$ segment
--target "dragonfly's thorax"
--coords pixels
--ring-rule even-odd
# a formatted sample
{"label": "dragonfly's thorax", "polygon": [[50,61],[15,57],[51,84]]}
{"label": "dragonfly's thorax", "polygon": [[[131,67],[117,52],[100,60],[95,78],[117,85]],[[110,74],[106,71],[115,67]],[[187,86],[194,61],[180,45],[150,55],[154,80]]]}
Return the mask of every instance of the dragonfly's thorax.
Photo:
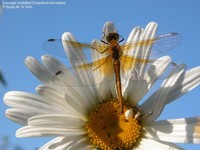
{"label": "dragonfly's thorax", "polygon": [[117,46],[113,46],[112,49],[112,55],[113,59],[119,59],[121,55],[120,50],[119,52],[119,47]]}

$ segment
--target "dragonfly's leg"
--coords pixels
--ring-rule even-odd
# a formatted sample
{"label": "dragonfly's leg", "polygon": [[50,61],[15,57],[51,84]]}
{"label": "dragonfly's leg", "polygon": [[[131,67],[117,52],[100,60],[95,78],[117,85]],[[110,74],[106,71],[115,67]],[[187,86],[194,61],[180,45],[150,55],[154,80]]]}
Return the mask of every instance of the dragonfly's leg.
{"label": "dragonfly's leg", "polygon": [[108,44],[108,43],[102,40],[100,41],[104,43],[104,44]]}
{"label": "dragonfly's leg", "polygon": [[106,36],[104,32],[102,32],[103,34],[103,38],[102,36],[101,42],[105,43],[103,44],[109,44],[107,42],[102,39]]}
{"label": "dragonfly's leg", "polygon": [[106,63],[111,55],[109,55],[104,62],[94,69],[92,70],[94,71],[99,68]]}
{"label": "dragonfly's leg", "polygon": [[99,51],[97,48],[93,47],[90,48],[97,50],[95,51],[97,51],[102,54],[108,50],[110,48],[107,48],[103,51]]}
{"label": "dragonfly's leg", "polygon": [[106,48],[104,51],[100,52],[102,54],[108,50],[110,48]]}
{"label": "dragonfly's leg", "polygon": [[125,40],[124,39],[121,35],[118,35],[122,38],[119,42],[119,43]]}

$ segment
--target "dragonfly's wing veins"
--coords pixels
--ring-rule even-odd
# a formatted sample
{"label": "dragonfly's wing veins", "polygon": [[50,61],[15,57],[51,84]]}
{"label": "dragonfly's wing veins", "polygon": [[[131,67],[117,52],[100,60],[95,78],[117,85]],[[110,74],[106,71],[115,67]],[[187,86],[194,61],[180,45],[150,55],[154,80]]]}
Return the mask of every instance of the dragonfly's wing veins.
{"label": "dragonfly's wing veins", "polygon": [[[177,66],[177,64],[171,61],[170,57],[166,56],[162,57],[158,59],[140,59],[128,56],[123,56],[121,60],[122,65],[121,70],[121,72],[127,80],[144,80],[153,81],[159,79],[164,79],[170,77],[174,75],[174,68],[178,67]],[[140,66],[141,63],[144,64],[145,68],[143,71],[141,71]]]}
{"label": "dragonfly's wing veins", "polygon": [[150,55],[154,56],[157,56],[162,53],[163,53],[172,49],[181,43],[182,38],[180,34],[173,32],[174,33],[165,34],[158,37],[156,39],[153,45],[152,46],[152,54]]}
{"label": "dragonfly's wing veins", "polygon": [[[136,53],[133,52],[136,51],[138,47],[143,47],[143,49],[147,48],[147,47],[151,46],[151,56],[156,56],[174,48],[176,46],[181,43],[181,35],[177,33],[167,33],[169,34],[165,34],[158,36],[157,37],[148,39],[135,41],[131,42],[128,42],[121,46],[121,50],[122,49],[124,54],[129,55],[135,56]],[[137,55],[137,57],[141,57],[141,55]]]}
{"label": "dragonfly's wing veins", "polygon": [[106,57],[101,59],[100,59],[91,63],[84,64],[77,66],[72,67],[63,69],[64,70],[59,70],[54,76],[52,80],[53,82],[54,83],[58,85],[73,86],[81,86],[96,85],[103,84],[109,82],[111,82],[114,78],[114,74],[112,62],[112,58],[110,57]]}
{"label": "dragonfly's wing veins", "polygon": [[[97,40],[94,40],[91,44],[89,43],[81,43],[74,41],[65,40],[59,39],[49,39],[43,43],[43,48],[47,51],[53,54],[63,57],[66,57],[70,60],[68,61],[81,61],[86,63],[88,62],[86,61],[91,62],[91,59],[99,59],[100,57],[104,57],[110,55],[105,51],[108,49],[108,45],[105,44]],[[93,55],[94,52],[98,53],[98,55]]]}
{"label": "dragonfly's wing veins", "polygon": [[[63,57],[67,57],[72,65],[72,67],[60,70],[57,72],[52,80],[55,83],[61,85],[73,86],[96,85],[112,81],[114,78],[113,58],[112,58],[109,50],[110,46],[101,42],[102,41],[94,40],[91,44],[85,43],[80,43],[72,40],[50,39],[43,43],[44,49],[52,53]],[[126,80],[151,80],[153,81],[159,78],[163,79],[173,75],[173,70],[177,65],[167,59],[164,60],[160,59],[152,59],[151,56],[155,56],[173,48],[181,42],[181,36],[177,33],[169,33],[152,38],[135,41],[126,43],[120,46],[123,54],[120,56],[121,68],[120,70],[121,76],[124,76]],[[149,54],[143,54],[146,53],[145,49],[150,49]]]}

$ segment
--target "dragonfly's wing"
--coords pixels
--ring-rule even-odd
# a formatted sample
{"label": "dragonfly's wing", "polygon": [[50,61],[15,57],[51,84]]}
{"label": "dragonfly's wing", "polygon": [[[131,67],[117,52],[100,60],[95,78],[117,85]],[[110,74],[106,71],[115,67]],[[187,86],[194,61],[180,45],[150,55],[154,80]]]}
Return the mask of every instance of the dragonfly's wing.
{"label": "dragonfly's wing", "polygon": [[96,85],[106,83],[112,81],[114,77],[114,74],[112,62],[112,58],[110,57],[106,57],[101,59],[100,59],[91,63],[84,64],[77,66],[69,68],[66,68],[57,72],[54,76],[52,80],[52,82],[58,85],[73,86],[79,86],[92,85]]}
{"label": "dragonfly's wing", "polygon": [[[169,56],[165,56],[161,59],[141,59],[129,56],[125,56],[125,55],[121,57],[121,71],[124,78],[128,80],[149,80],[153,81],[159,79],[164,79],[170,77],[174,75],[175,69],[177,66],[177,64],[173,62],[171,62],[170,58],[164,58]],[[141,65],[145,66],[144,69],[141,69]]]}
{"label": "dragonfly's wing", "polygon": [[93,50],[95,50],[101,54],[108,54],[108,51],[107,50],[109,49],[109,45],[108,44],[104,44],[104,43],[96,39],[92,41],[91,46]]}
{"label": "dragonfly's wing", "polygon": [[[179,44],[180,44],[181,40],[181,35],[177,33],[167,33],[169,34],[165,34],[158,36],[157,37],[144,40],[139,41],[129,42],[121,46],[122,51],[123,49],[123,54],[130,55],[134,56],[133,55],[137,52],[133,52],[139,47],[143,47],[145,49],[147,47],[151,46],[151,56],[155,56],[160,54],[166,51],[170,50]],[[137,57],[141,57],[139,56],[137,55]]]}
{"label": "dragonfly's wing", "polygon": [[[92,51],[96,51],[101,54],[102,53],[104,53],[108,55],[106,52],[107,48],[108,50],[108,45],[105,44],[101,42],[96,40],[91,43],[92,44],[86,43],[81,43],[73,41],[64,40],[60,39],[49,39],[43,43],[43,48],[47,51],[51,53],[62,57],[66,57],[70,60],[75,60],[78,58],[73,56],[75,55],[69,55],[68,52],[66,56],[66,49],[73,50],[72,54],[77,52],[79,54],[81,53],[78,51],[82,51],[83,55],[84,54],[86,55],[83,57],[80,58],[82,59],[88,59],[90,63],[90,59],[96,59],[92,57],[97,57],[95,56],[91,55]],[[79,56],[78,59],[80,59]]]}
{"label": "dragonfly's wing", "polygon": [[[88,51],[88,49],[92,50],[91,49],[96,51],[102,54],[102,53],[106,53],[107,48],[108,50],[108,45],[101,42],[102,41],[97,40],[93,40],[91,44],[87,43],[81,43],[72,41],[62,40],[62,44],[65,45],[67,45],[73,48],[76,47],[76,49],[81,50],[84,52],[84,51]],[[87,55],[87,52],[86,53]]]}
{"label": "dragonfly's wing", "polygon": [[129,72],[134,69],[135,71],[136,69],[138,73],[136,73],[140,76],[143,72],[143,70],[141,69],[146,68],[143,66],[146,66],[151,63],[153,63],[153,60],[147,59],[142,59],[134,57],[127,55],[122,55],[120,59],[121,63],[121,71],[123,74],[127,74],[127,72]]}

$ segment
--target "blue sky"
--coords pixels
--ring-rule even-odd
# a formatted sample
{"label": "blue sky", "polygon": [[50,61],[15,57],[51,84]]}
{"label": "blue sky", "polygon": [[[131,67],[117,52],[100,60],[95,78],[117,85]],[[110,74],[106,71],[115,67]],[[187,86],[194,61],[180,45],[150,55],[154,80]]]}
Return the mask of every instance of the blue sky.
{"label": "blue sky", "polygon": [[[8,83],[7,87],[0,86],[0,94],[1,98],[0,105],[0,136],[8,135],[11,139],[11,143],[22,145],[27,150],[32,150],[36,147],[39,147],[47,142],[50,139],[38,138],[16,139],[15,136],[15,132],[20,126],[12,122],[5,117],[4,113],[7,108],[1,99],[6,92],[12,90],[20,90],[35,93],[34,88],[40,83],[28,70],[24,64],[24,59],[28,56],[32,56],[38,59],[44,54],[49,53],[42,49],[42,43],[50,37],[60,38],[63,32],[69,31],[73,33],[79,41],[88,42],[95,38],[100,40],[103,25],[106,21],[110,21],[114,22],[120,34],[126,39],[133,27],[138,26],[145,27],[149,21],[154,21],[158,23],[158,34],[162,34],[170,32],[179,32],[182,36],[182,42],[179,46],[168,52],[165,54],[171,56],[174,62],[187,64],[188,69],[200,65],[200,27],[200,20],[199,16],[200,12],[200,1],[195,0],[191,1],[187,0],[172,0],[164,1],[156,0],[152,1],[146,0],[125,0],[127,1],[113,0],[108,1],[104,0],[99,1],[89,0],[85,1],[81,0],[67,0],[65,5],[36,5],[29,9],[4,9],[0,19],[0,68],[3,72]],[[198,116],[200,115],[200,99],[200,87],[197,88],[183,96],[173,103],[167,106],[161,118],[176,118]],[[200,145],[191,145],[181,144],[185,149],[194,150],[200,149]],[[9,0],[13,2],[18,0]]]}

